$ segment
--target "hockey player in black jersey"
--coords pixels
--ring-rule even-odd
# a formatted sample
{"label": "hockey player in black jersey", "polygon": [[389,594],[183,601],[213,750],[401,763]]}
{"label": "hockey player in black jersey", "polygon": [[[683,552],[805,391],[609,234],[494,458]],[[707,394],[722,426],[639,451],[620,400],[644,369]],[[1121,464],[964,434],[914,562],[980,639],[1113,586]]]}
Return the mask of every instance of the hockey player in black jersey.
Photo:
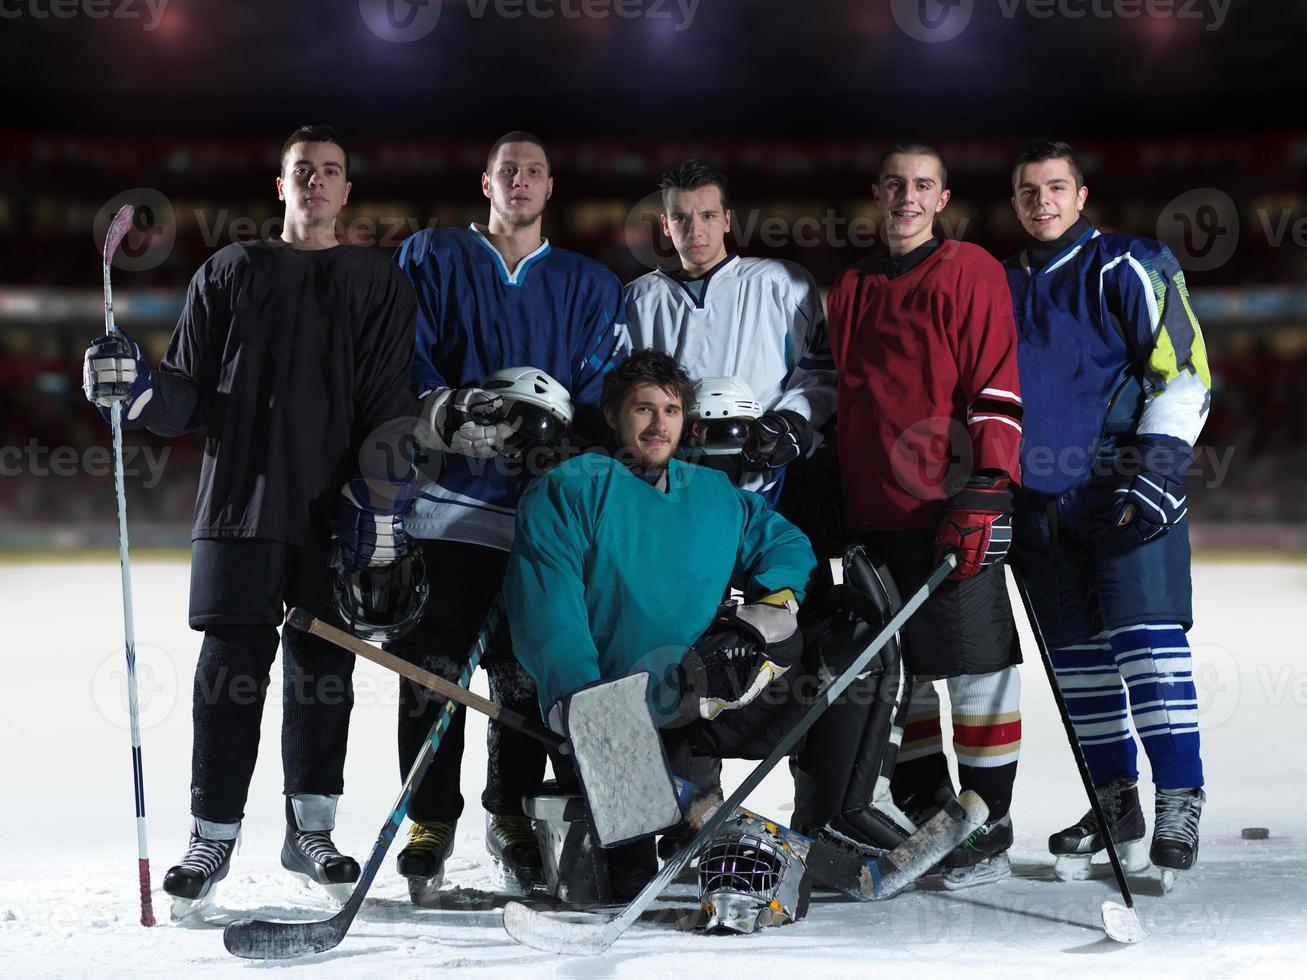
{"label": "hockey player in black jersey", "polygon": [[[284,143],[276,186],[286,212],[280,237],[228,245],[211,256],[193,276],[167,354],[153,371],[138,344],[125,334],[100,337],[88,347],[85,362],[86,394],[108,418],[113,399],[121,398],[123,425],[167,436],[203,430],[206,439],[193,527],[189,624],[204,634],[194,682],[190,847],[163,880],[177,916],[212,898],[212,886],[226,876],[241,824],[258,747],[261,714],[285,604],[303,606],[333,621],[333,574],[328,557],[336,524],[338,577],[348,583],[351,569],[385,568],[402,578],[412,571],[402,524],[408,493],[407,473],[359,473],[368,434],[413,410],[410,384],[415,302],[410,286],[394,264],[376,249],[338,244],[334,224],[350,193],[346,153],[338,135],[327,127],[302,127]],[[338,851],[330,836],[340,795],[352,694],[352,656],[311,635],[290,629],[283,638],[283,759],[287,828],[281,857],[284,867],[322,885],[348,885],[360,875],[357,862]]]}

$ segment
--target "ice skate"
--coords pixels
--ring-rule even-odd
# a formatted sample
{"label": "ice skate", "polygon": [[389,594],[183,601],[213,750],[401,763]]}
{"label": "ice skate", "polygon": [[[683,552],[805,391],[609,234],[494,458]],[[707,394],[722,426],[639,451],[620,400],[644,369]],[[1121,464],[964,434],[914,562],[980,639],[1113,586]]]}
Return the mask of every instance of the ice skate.
{"label": "ice skate", "polygon": [[444,882],[445,863],[453,849],[455,838],[456,822],[433,821],[429,822],[414,821],[410,827],[407,844],[397,857],[396,864],[397,872],[408,880],[410,899],[416,904],[421,904],[433,898]]}
{"label": "ice skate", "polygon": [[506,893],[527,896],[533,891],[547,891],[538,840],[528,817],[487,814],[486,846],[500,880],[499,886]]}
{"label": "ice skate", "polygon": [[1011,872],[1010,860],[1007,853],[1013,843],[1013,836],[1010,813],[997,820],[983,824],[943,860],[943,884],[946,889],[955,890],[988,884],[1010,876]]}
{"label": "ice skate", "polygon": [[164,878],[163,890],[173,898],[170,913],[172,921],[180,921],[202,910],[212,903],[216,892],[216,887],[228,874],[231,856],[237,845],[240,823],[222,824],[197,819],[194,822],[187,850],[181,861],[169,869]]}
{"label": "ice skate", "polygon": [[1202,808],[1206,801],[1206,793],[1200,788],[1157,789],[1155,800],[1155,825],[1150,854],[1151,860],[1160,869],[1163,892],[1168,892],[1174,887],[1177,873],[1190,870],[1196,860],[1199,845],[1198,828]]}
{"label": "ice skate", "polygon": [[310,887],[322,888],[333,900],[343,903],[349,897],[361,872],[356,860],[340,852],[329,835],[334,826],[336,796],[299,794],[288,798],[287,807],[288,822],[281,855],[281,865]]}
{"label": "ice skate", "polygon": [[[1112,838],[1124,871],[1137,874],[1147,869],[1149,862],[1142,843],[1146,830],[1144,818],[1139,802],[1136,779],[1119,776],[1095,792],[1110,825],[1114,828]],[[1083,880],[1091,877],[1093,856],[1106,848],[1092,808],[1077,823],[1049,836],[1049,850],[1055,857],[1054,874],[1061,881]]]}

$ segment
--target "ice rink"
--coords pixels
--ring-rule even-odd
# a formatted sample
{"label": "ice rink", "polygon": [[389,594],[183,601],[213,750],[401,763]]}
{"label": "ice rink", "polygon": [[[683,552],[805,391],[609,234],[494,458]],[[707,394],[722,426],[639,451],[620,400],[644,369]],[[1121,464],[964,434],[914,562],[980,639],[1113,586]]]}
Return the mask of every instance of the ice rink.
{"label": "ice rink", "polygon": [[[441,909],[415,909],[389,858],[351,932],[336,950],[297,961],[258,964],[234,959],[223,949],[220,924],[239,916],[326,917],[330,907],[295,884],[277,863],[284,823],[279,756],[280,676],[276,667],[241,846],[207,922],[171,925],[159,882],[184,849],[189,822],[190,685],[200,635],[186,628],[187,564],[174,560],[138,561],[134,569],[147,805],[158,928],[137,925],[136,852],[117,562],[0,564],[0,587],[12,632],[4,655],[4,704],[0,714],[0,975],[112,976],[226,974],[312,968],[313,975],[606,976],[895,976],[910,970],[960,975],[1201,976],[1296,974],[1307,951],[1307,795],[1302,750],[1307,729],[1307,663],[1299,618],[1307,591],[1307,564],[1208,560],[1194,565],[1198,622],[1191,631],[1209,797],[1198,867],[1163,897],[1154,872],[1133,880],[1146,940],[1134,947],[1118,946],[1102,937],[1097,906],[1115,892],[1111,878],[1066,884],[1053,880],[1046,835],[1080,817],[1087,804],[1034,648],[1024,635],[1024,740],[1014,802],[1014,878],[988,887],[949,894],[929,884],[880,905],[863,905],[818,892],[807,920],[751,936],[685,934],[667,914],[638,924],[601,958],[558,957],[517,946],[501,929],[502,900],[491,893],[479,795],[484,775],[484,723],[471,715],[463,782],[467,803]],[[395,751],[396,678],[362,661],[355,672],[356,703],[336,842],[363,862],[400,786]],[[790,810],[788,774],[774,772],[748,805],[785,821]],[[667,894],[660,908],[689,910],[697,901],[686,886]],[[1268,840],[1243,841],[1241,827],[1269,826]],[[728,786],[752,764],[727,763]],[[1151,830],[1150,790],[1142,795]]]}

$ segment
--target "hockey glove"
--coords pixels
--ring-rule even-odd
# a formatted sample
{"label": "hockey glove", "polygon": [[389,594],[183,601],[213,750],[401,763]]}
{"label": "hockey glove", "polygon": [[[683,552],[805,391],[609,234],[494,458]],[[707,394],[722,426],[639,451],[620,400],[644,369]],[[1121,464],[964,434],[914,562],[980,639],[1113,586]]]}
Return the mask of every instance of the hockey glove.
{"label": "hockey glove", "polygon": [[414,480],[399,484],[355,477],[341,489],[333,531],[333,562],[354,572],[365,567],[389,564],[406,555],[412,543],[405,527],[405,517],[412,509],[418,490],[418,482]]}
{"label": "hockey glove", "polygon": [[778,469],[808,453],[812,441],[810,425],[799,413],[788,410],[766,412],[754,422],[758,446],[743,453],[746,468],[754,470]]}
{"label": "hockey glove", "polygon": [[1012,541],[1012,496],[1009,477],[1005,473],[974,474],[959,492],[949,499],[947,512],[936,530],[936,562],[940,562],[949,551],[957,551],[958,563],[950,579],[968,578],[1004,559]]}
{"label": "hockey glove", "polygon": [[798,604],[792,591],[784,589],[747,604],[729,603],[723,605],[709,628],[689,650],[682,662],[683,696],[681,716],[711,720],[724,710],[738,709],[750,703],[772,681],[786,673],[802,656],[803,640],[797,621]]}
{"label": "hockey glove", "polygon": [[1187,515],[1186,474],[1193,460],[1193,448],[1181,439],[1163,435],[1139,435],[1135,444],[1140,456],[1140,471],[1115,491],[1114,523],[1142,543],[1161,535]]}
{"label": "hockey glove", "polygon": [[500,455],[517,427],[504,421],[504,402],[502,397],[473,386],[469,387],[436,389],[423,397],[424,406],[422,414],[424,425],[420,426],[418,440],[429,448],[486,459]]}
{"label": "hockey glove", "polygon": [[119,401],[122,406],[122,421],[125,426],[136,422],[153,396],[151,370],[139,344],[122,330],[98,337],[89,344],[84,355],[83,389],[87,399],[95,405],[104,419],[110,422],[112,404]]}

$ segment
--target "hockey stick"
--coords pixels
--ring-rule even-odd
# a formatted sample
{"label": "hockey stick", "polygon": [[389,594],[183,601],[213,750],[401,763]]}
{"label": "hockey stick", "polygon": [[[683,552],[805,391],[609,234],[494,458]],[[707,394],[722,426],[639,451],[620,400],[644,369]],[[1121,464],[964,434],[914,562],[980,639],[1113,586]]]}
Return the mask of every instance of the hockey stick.
{"label": "hockey stick", "polygon": [[575,912],[560,918],[516,902],[509,903],[504,910],[504,926],[509,935],[522,944],[556,953],[593,955],[604,952],[632,925],[712,838],[763,779],[786,756],[832,702],[836,700],[956,567],[957,555],[949,554],[938,564],[922,586],[904,604],[846,670],[821,690],[803,718],[783,737],[768,756],[761,761],[684,846],[620,913],[612,916]]}
{"label": "hockey stick", "polygon": [[[126,502],[122,442],[122,403],[116,400],[111,403],[111,424],[119,539],[119,549],[127,673],[128,701],[132,755],[138,847],[138,872],[142,926],[155,926],[152,902],[146,826],[142,752],[141,748],[132,590],[126,515]],[[131,226],[135,207],[129,204],[119,208],[109,227],[103,250],[103,278],[105,329],[106,335],[117,332],[113,314],[111,279],[111,266],[114,255]]]}
{"label": "hockey stick", "polygon": [[1124,904],[1108,900],[1102,903],[1101,910],[1104,929],[1109,938],[1122,943],[1136,943],[1145,936],[1134,907],[1133,898],[1120,861],[1104,811],[1096,793],[1080,743],[1069,714],[1052,662],[1051,657],[1023,577],[1013,568],[1013,576],[1025,610],[1056,703],[1062,720],[1091,809],[1097,821],[1118,887]]}
{"label": "hockey stick", "polygon": [[[225,948],[236,956],[253,959],[287,959],[335,948],[345,937],[365,898],[406,815],[410,799],[433,761],[443,735],[456,713],[459,701],[450,699],[430,730],[425,743],[411,767],[396,801],[380,832],[352,893],[340,911],[329,919],[311,922],[280,922],[246,919],[233,922],[225,927],[223,937]],[[458,685],[449,685],[456,690],[465,691],[487,648],[492,635],[498,627],[502,614],[501,600],[497,598],[490,608],[469,652],[469,658]]]}
{"label": "hockey stick", "polygon": [[[815,879],[859,901],[879,901],[893,896],[937,863],[987,818],[987,807],[975,793],[964,793],[958,800],[950,800],[939,813],[888,854],[871,860],[853,851],[802,835],[772,820],[737,805],[732,818],[748,822],[757,829],[780,836],[803,857]],[[571,754],[568,740],[539,723],[487,700],[435,674],[415,666],[351,634],[316,619],[307,611],[295,608],[287,616],[288,623],[425,686],[563,754]],[[712,813],[699,811],[695,785],[677,777],[672,777],[680,804],[693,825],[701,825]]]}

